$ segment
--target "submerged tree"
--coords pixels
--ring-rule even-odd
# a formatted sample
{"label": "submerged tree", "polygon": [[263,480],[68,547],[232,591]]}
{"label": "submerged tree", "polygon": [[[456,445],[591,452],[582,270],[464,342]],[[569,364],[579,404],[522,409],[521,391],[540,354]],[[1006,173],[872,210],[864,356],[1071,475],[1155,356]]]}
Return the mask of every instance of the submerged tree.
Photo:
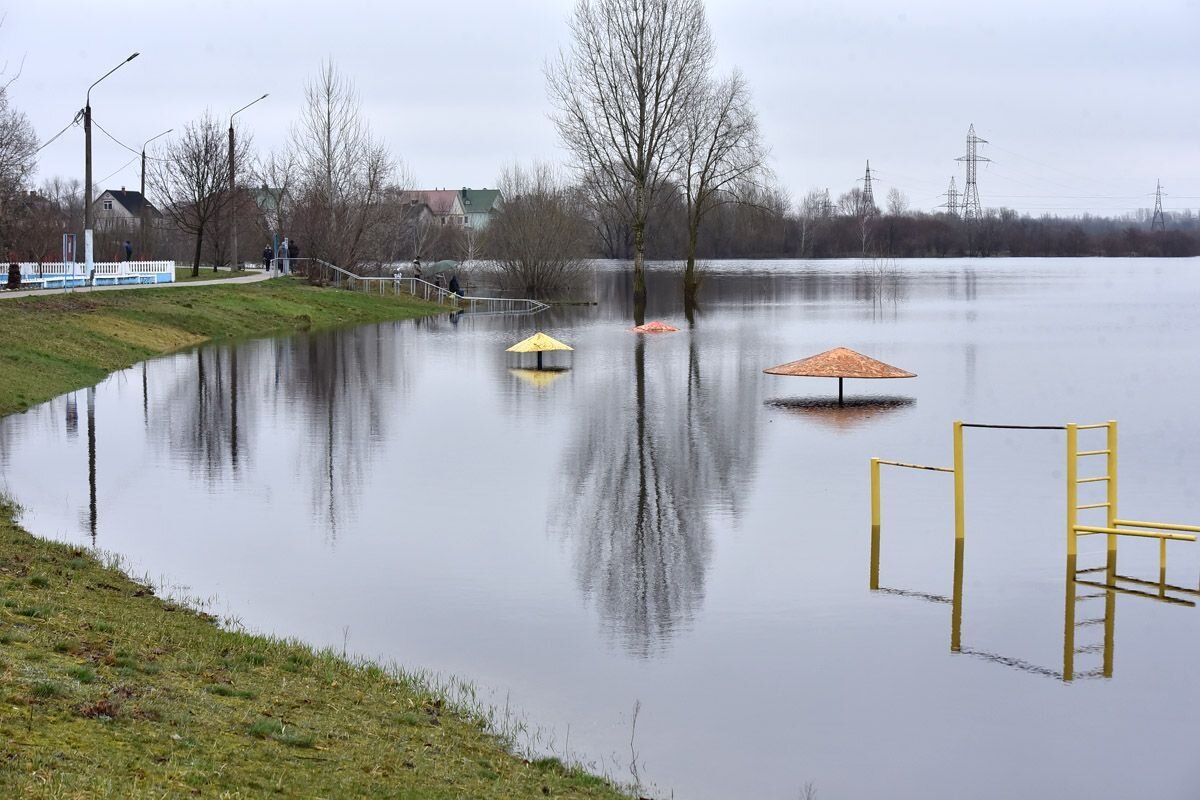
{"label": "submerged tree", "polygon": [[739,72],[735,71],[729,78],[718,82],[707,81],[688,108],[681,138],[681,155],[678,179],[686,201],[688,235],[686,247],[685,292],[694,294],[697,281],[695,263],[700,225],[707,214],[721,203],[737,198],[737,188],[755,187],[766,171],[766,150],[761,140],[748,86]]}
{"label": "submerged tree", "polygon": [[584,271],[588,232],[579,194],[548,164],[536,164],[528,169],[515,165],[506,169],[499,180],[506,201],[495,213],[485,232],[483,243],[485,252],[496,265],[502,283],[529,296],[542,296],[571,289]]}
{"label": "submerged tree", "polygon": [[570,23],[573,45],[547,68],[548,92],[556,109],[555,122],[562,139],[604,203],[621,209],[632,230],[635,298],[645,296],[646,221],[653,198],[668,183],[680,160],[678,141],[690,107],[699,97],[713,57],[713,45],[702,0],[578,0]]}

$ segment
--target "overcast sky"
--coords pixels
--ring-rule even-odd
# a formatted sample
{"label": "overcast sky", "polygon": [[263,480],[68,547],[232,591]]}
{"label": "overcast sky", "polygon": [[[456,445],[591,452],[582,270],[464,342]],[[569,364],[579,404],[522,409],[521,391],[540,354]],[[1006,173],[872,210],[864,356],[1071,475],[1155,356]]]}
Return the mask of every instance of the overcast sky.
{"label": "overcast sky", "polygon": [[[969,123],[990,143],[980,150],[995,162],[980,168],[979,189],[984,206],[1003,205],[1039,213],[1120,213],[1152,204],[1156,178],[1166,187],[1166,208],[1200,207],[1200,0],[1006,0],[1002,2],[880,2],[709,0],[708,9],[722,71],[739,66],[751,84],[778,180],[797,200],[809,187],[829,187],[835,197],[861,179],[867,158],[878,177],[877,197],[898,186],[918,209],[937,206],[952,174],[963,184],[961,156]],[[23,73],[10,92],[44,141],[60,130],[81,106],[88,84],[135,50],[142,53],[93,92],[93,116],[112,134],[138,150],[145,139],[169,127],[180,128],[207,108],[222,116],[267,91],[271,97],[238,117],[239,130],[251,132],[260,150],[281,144],[298,112],[304,83],[328,56],[356,81],[367,117],[422,188],[493,185],[503,165],[514,160],[566,160],[548,116],[542,65],[566,43],[570,0],[487,0],[311,3],[250,0],[58,2],[10,2],[0,39],[10,74],[24,58]],[[102,188],[137,187],[138,167],[132,155],[96,132],[93,171]],[[83,133],[77,127],[43,150],[39,177],[83,176]]]}

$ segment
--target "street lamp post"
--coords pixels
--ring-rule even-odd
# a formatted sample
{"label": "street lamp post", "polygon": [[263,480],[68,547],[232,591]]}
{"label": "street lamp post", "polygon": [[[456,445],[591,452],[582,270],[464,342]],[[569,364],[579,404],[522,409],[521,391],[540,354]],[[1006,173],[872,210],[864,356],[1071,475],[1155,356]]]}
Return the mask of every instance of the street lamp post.
{"label": "street lamp post", "polygon": [[139,53],[135,52],[95,81],[87,90],[84,109],[85,153],[85,257],[88,272],[90,276],[93,261],[92,254],[92,232],[94,217],[92,206],[93,196],[92,171],[91,123],[90,91],[98,84],[122,66],[137,57]]}
{"label": "street lamp post", "polygon": [[171,133],[174,129],[169,129],[146,140],[141,149],[141,170],[140,191],[142,199],[140,214],[139,256],[144,259],[145,255],[146,230],[147,222],[147,206],[145,181],[146,167],[146,148],[148,144],[158,138]]}
{"label": "street lamp post", "polygon": [[238,259],[236,177],[235,168],[235,144],[234,117],[245,110],[267,97],[269,93],[265,94],[231,114],[228,133],[229,141],[229,154],[228,159],[230,202],[231,258],[231,270],[240,270]]}

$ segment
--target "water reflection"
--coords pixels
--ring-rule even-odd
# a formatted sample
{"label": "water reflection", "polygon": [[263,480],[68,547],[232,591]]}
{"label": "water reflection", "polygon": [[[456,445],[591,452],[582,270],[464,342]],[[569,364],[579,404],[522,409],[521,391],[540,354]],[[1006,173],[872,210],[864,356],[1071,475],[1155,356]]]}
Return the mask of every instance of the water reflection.
{"label": "water reflection", "polygon": [[876,396],[872,397],[854,397],[841,402],[830,398],[775,398],[764,401],[764,405],[806,418],[835,429],[845,431],[857,428],[876,418],[916,406],[914,398],[893,396]]}
{"label": "water reflection", "polygon": [[[1068,683],[1081,679],[1113,677],[1115,645],[1117,596],[1121,594],[1163,603],[1195,608],[1197,602],[1173,596],[1167,592],[1200,595],[1200,590],[1168,584],[1161,572],[1158,583],[1116,574],[1114,561],[1105,566],[1078,570],[1075,556],[1068,556],[1064,578],[1064,601],[1061,670],[1011,655],[964,645],[962,633],[964,609],[963,540],[956,540],[954,563],[952,598],[917,591],[880,586],[876,589],[879,593],[918,599],[928,602],[951,605],[950,652],[969,656],[1030,674],[1048,677]],[[1100,664],[1079,672],[1077,657],[1089,657],[1099,654]],[[1120,581],[1158,590],[1154,592],[1119,585]],[[873,581],[877,581],[878,562],[872,562]],[[1091,629],[1102,629],[1101,638],[1088,634]],[[1104,573],[1103,580],[1092,580],[1089,576],[1095,573]]]}
{"label": "water reflection", "polygon": [[703,362],[696,333],[689,340],[685,374],[671,370],[676,360],[651,358],[645,336],[631,337],[632,381],[619,371],[589,395],[579,430],[568,452],[562,505],[552,517],[552,525],[576,537],[575,567],[580,588],[596,605],[607,628],[634,655],[647,658],[666,649],[677,629],[689,623],[702,602],[711,549],[710,514],[721,509],[736,514],[742,486],[753,473],[757,446],[757,425],[752,416],[728,411],[756,405],[756,384],[723,373],[740,368],[740,359],[724,359],[710,372]]}

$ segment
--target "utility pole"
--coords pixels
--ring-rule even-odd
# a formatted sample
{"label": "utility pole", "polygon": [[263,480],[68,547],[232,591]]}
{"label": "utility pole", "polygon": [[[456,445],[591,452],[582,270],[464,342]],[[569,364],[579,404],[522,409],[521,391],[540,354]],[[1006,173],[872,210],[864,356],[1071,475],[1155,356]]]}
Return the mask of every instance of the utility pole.
{"label": "utility pole", "polygon": [[[92,224],[91,199],[91,90],[96,88],[96,84],[120,69],[134,59],[138,58],[139,54],[135,53],[101,76],[95,83],[88,86],[88,94],[85,98],[83,106],[83,144],[84,148],[83,167],[84,176],[83,181],[83,218],[84,238],[88,239]],[[88,252],[92,251],[89,245]]]}
{"label": "utility pole", "polygon": [[1165,230],[1165,219],[1162,207],[1162,191],[1161,180],[1159,180],[1157,186],[1155,204],[1153,215],[1151,222],[1151,230]]}
{"label": "utility pole", "polygon": [[231,236],[231,271],[240,270],[238,258],[237,215],[236,175],[236,156],[234,116],[267,97],[267,92],[265,94],[234,112],[230,116],[230,123],[228,132],[229,142],[228,168],[229,172],[229,186],[230,194],[229,213]]}
{"label": "utility pole", "polygon": [[946,208],[949,215],[957,217],[959,214],[959,194],[956,185],[954,176],[951,176],[949,186],[947,191],[944,195],[947,199],[946,203],[940,205],[939,208]]}
{"label": "utility pole", "polygon": [[979,221],[983,215],[977,187],[977,163],[981,161],[988,162],[989,158],[977,155],[977,145],[988,142],[976,135],[973,124],[971,124],[967,136],[967,150],[965,155],[955,160],[966,163],[966,184],[961,198],[960,205],[962,217],[969,223]]}
{"label": "utility pole", "polygon": [[140,191],[142,199],[142,206],[140,211],[139,240],[139,258],[145,261],[146,237],[146,229],[148,222],[145,179],[146,171],[146,148],[149,143],[160,137],[171,133],[174,129],[169,129],[145,141],[141,149],[141,168]]}

